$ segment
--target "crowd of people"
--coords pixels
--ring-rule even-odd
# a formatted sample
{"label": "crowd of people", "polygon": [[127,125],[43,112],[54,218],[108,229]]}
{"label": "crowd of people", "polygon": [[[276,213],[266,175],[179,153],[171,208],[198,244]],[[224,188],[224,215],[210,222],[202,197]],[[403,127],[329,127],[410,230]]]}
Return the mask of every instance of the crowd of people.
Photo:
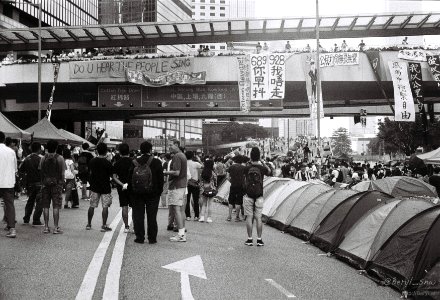
{"label": "crowd of people", "polygon": [[[147,51],[138,47],[132,48],[112,48],[94,49],[96,48],[77,50],[79,49],[63,50],[61,52],[49,51],[42,59],[43,62],[51,63],[53,62],[95,60],[120,59],[140,59],[180,57],[190,56],[203,57],[237,55],[242,55],[248,53],[244,50],[239,50],[235,49],[232,42],[228,42],[226,48],[219,51],[215,51],[208,45],[199,45],[199,48],[195,49],[186,53],[172,53],[165,55],[164,54],[144,53]],[[279,53],[309,53],[316,50],[308,44],[304,47],[292,47],[291,41],[287,41],[283,49],[270,49],[269,45],[265,41],[262,46],[258,41],[254,53],[268,52]],[[324,48],[320,43],[319,47],[321,53],[344,52],[363,51],[367,50],[367,46],[363,40],[355,47],[350,46],[344,39],[341,45],[335,44],[329,48]],[[13,52],[3,57],[0,56],[0,66],[4,65],[28,63],[36,63],[39,59],[27,56],[15,58]],[[426,49],[423,47],[409,45],[407,36],[402,40],[401,44],[387,47],[370,47],[369,49],[391,50],[412,49]],[[429,46],[426,50],[432,50]]]}
{"label": "crowd of people", "polygon": [[[4,133],[0,131],[0,165],[5,175],[0,180],[0,196],[3,201],[6,236],[13,239],[17,236],[16,225],[16,213],[14,203],[18,174],[23,174],[25,189],[28,195],[22,224],[30,224],[32,219],[32,226],[43,226],[43,233],[63,234],[64,230],[60,225],[60,209],[71,209],[79,207],[80,192],[82,200],[88,201],[88,210],[84,230],[92,230],[92,222],[95,210],[101,202],[102,210],[102,224],[100,229],[103,233],[112,230],[107,223],[109,207],[113,204],[112,188],[116,189],[126,233],[135,232],[135,243],[144,243],[146,238],[151,245],[157,243],[158,228],[156,219],[159,207],[168,207],[168,225],[166,229],[178,233],[169,240],[173,242],[186,242],[187,236],[185,222],[191,220],[212,224],[212,203],[220,184],[227,178],[238,184],[240,190],[236,188],[234,202],[237,206],[237,221],[242,221],[239,210],[242,205],[247,219],[248,238],[245,244],[252,245],[252,228],[255,219],[257,230],[257,246],[263,246],[261,217],[263,181],[264,176],[270,175],[270,170],[260,158],[261,154],[258,147],[254,147],[250,154],[251,160],[239,155],[232,159],[203,155],[199,152],[187,151],[179,145],[178,141],[174,142],[168,153],[160,155],[152,152],[152,144],[148,141],[143,142],[139,149],[133,150],[125,143],[120,144],[113,156],[105,143],[99,143],[94,151],[90,151],[88,143],[84,143],[80,152],[67,145],[59,145],[57,141],[51,140],[44,145],[35,141],[30,144],[30,153],[21,155],[22,159],[18,159],[18,147],[14,144],[5,144],[6,138]],[[130,228],[128,216],[129,207],[132,207],[133,228]],[[53,214],[53,227],[50,226],[50,206]],[[147,220],[147,230],[145,230],[145,213]],[[190,214],[194,210],[194,220]]]}
{"label": "crowd of people", "polygon": [[[269,156],[262,150],[261,143],[253,146],[248,153],[236,151],[226,156],[203,155],[200,151],[185,151],[176,140],[170,148],[168,153],[160,154],[152,152],[152,144],[148,141],[143,142],[138,149],[130,149],[127,143],[120,144],[116,151],[108,149],[107,144],[99,143],[94,151],[90,151],[88,142],[83,144],[80,151],[67,145],[60,145],[54,140],[48,141],[44,146],[37,142],[31,143],[28,154],[17,145],[17,141],[6,137],[0,131],[0,167],[5,174],[0,179],[0,196],[3,200],[6,236],[12,238],[17,237],[15,203],[18,173],[23,176],[22,185],[28,196],[22,223],[34,226],[44,226],[43,233],[63,234],[60,224],[60,209],[79,208],[79,199],[87,201],[89,206],[84,230],[91,230],[95,209],[102,203],[102,224],[99,229],[104,232],[113,230],[107,224],[109,209],[113,202],[112,189],[116,189],[126,233],[135,232],[135,243],[144,243],[146,238],[151,245],[157,243],[158,228],[156,219],[159,207],[168,208],[168,219],[167,230],[178,233],[169,240],[175,242],[187,242],[186,221],[212,223],[212,203],[221,184],[227,179],[231,183],[228,201],[229,209],[226,221],[232,221],[232,215],[235,211],[235,222],[246,221],[247,235],[246,245],[253,246],[252,228],[255,222],[257,231],[257,246],[263,246],[262,236],[263,180],[265,176],[283,177],[303,181],[320,180],[332,186],[349,188],[362,180],[374,180],[392,176],[414,176],[431,183],[440,193],[440,168],[434,168],[432,177],[404,165],[386,167],[381,164],[334,162],[327,160],[323,163],[312,161],[309,156],[298,156],[289,151],[287,156]],[[131,206],[134,228],[130,228],[128,214]],[[49,224],[51,205],[53,213],[53,228]],[[145,230],[145,213],[147,220],[147,230]]]}

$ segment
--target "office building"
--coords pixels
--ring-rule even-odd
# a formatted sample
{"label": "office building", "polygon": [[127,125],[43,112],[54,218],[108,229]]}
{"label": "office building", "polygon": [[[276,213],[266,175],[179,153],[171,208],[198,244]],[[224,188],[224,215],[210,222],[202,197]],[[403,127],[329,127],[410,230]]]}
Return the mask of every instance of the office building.
{"label": "office building", "polygon": [[[192,0],[192,19],[197,20],[229,19],[240,18],[255,18],[255,0]],[[210,50],[216,51],[217,50],[226,50],[226,43],[220,43],[204,45],[202,46],[208,46]],[[198,49],[200,45],[191,45],[194,50]]]}
{"label": "office building", "polygon": [[[42,10],[42,26],[75,26],[97,24],[98,22],[98,0],[80,0],[82,1],[70,0],[57,1],[51,0],[41,0]],[[31,1],[15,1],[18,3],[6,3],[6,1],[0,1],[0,28],[11,28],[34,27],[38,27],[38,21],[39,11],[37,6],[31,5]]]}

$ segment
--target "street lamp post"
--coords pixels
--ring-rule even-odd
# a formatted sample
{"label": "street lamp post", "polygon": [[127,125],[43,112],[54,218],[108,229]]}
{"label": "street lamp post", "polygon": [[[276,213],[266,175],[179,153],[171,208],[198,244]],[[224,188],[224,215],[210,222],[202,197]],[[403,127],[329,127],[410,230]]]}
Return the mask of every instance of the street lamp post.
{"label": "street lamp post", "polygon": [[18,4],[30,5],[36,7],[38,7],[38,121],[42,120],[41,119],[41,69],[42,65],[41,54],[42,50],[41,41],[42,40],[41,33],[42,25],[41,27],[42,13],[42,0],[41,0],[37,3],[27,2],[23,2],[11,0],[6,0],[5,3]]}

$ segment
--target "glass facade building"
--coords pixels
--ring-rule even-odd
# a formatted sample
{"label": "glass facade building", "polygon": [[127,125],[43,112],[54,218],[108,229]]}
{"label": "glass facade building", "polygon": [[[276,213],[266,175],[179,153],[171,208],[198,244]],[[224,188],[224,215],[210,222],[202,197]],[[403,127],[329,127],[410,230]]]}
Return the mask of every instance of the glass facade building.
{"label": "glass facade building", "polygon": [[[74,26],[96,24],[98,23],[98,0],[41,0],[42,9],[42,26]],[[28,27],[38,27],[38,7],[31,4],[38,4],[40,0],[21,0],[16,3],[2,3],[2,12],[4,16],[11,18]]]}

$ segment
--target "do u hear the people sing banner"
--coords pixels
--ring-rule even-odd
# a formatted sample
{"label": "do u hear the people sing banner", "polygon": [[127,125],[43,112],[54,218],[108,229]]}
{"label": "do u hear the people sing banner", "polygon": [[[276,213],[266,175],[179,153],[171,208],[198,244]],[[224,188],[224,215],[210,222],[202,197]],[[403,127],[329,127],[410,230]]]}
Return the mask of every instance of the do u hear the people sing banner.
{"label": "do u hear the people sing banner", "polygon": [[391,75],[393,83],[394,90],[395,108],[395,121],[414,122],[415,120],[415,111],[414,102],[408,77],[407,63],[403,62],[393,61],[388,62]]}

